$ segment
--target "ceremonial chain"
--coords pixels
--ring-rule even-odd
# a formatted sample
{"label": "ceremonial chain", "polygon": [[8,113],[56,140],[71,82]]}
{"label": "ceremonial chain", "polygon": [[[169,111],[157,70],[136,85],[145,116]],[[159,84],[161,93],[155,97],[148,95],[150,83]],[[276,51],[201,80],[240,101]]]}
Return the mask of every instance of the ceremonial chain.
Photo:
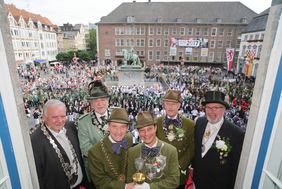
{"label": "ceremonial chain", "polygon": [[49,134],[45,126],[41,125],[41,130],[42,130],[44,135],[46,136],[50,143],[52,145],[58,156],[63,169],[65,173],[68,178],[69,183],[71,186],[76,183],[74,182],[77,180],[73,181],[72,182],[73,176],[78,174],[78,161],[77,156],[73,147],[73,146],[67,136],[67,139],[70,146],[70,149],[72,153],[73,157],[73,163],[75,163],[76,169],[73,175],[71,172],[73,166],[69,164],[71,163],[65,163],[65,162],[60,150],[57,145],[53,139]]}
{"label": "ceremonial chain", "polygon": [[107,152],[106,151],[103,140],[101,140],[101,147],[106,159],[106,160],[109,165],[110,169],[113,173],[118,179],[120,181],[125,181],[125,172],[126,168],[127,156],[127,150],[125,150],[125,154],[124,161],[123,170],[121,171],[124,171],[120,174],[118,174],[118,173],[112,162],[111,163],[110,158]]}
{"label": "ceremonial chain", "polygon": [[[92,123],[94,126],[98,126],[97,127],[102,133],[104,137],[108,132],[107,132],[105,127],[106,123],[102,121],[102,123],[99,122],[97,117],[94,111],[92,111]],[[107,110],[107,114],[109,117],[109,113]]]}

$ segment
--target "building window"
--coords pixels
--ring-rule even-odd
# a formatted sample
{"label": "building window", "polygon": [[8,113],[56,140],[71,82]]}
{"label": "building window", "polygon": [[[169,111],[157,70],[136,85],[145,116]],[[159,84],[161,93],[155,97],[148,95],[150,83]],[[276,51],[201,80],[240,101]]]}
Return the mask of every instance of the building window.
{"label": "building window", "polygon": [[221,40],[217,42],[217,48],[223,48],[223,40],[222,42]]}
{"label": "building window", "polygon": [[160,51],[156,51],[156,60],[159,61],[160,61],[161,57],[161,52]]}
{"label": "building window", "polygon": [[195,62],[197,62],[199,59],[199,54],[197,53],[193,53],[193,59],[191,59]]}
{"label": "building window", "polygon": [[196,28],[195,35],[196,36],[200,36],[201,34],[201,28]]}
{"label": "building window", "polygon": [[168,51],[164,51],[163,54],[163,60],[168,60]]}
{"label": "building window", "polygon": [[244,37],[243,41],[247,41],[248,39],[248,35],[244,35]]}
{"label": "building window", "polygon": [[227,36],[229,36],[229,37],[233,35],[233,29],[228,29]]}
{"label": "building window", "polygon": [[192,36],[193,34],[193,28],[188,28],[187,30],[187,34],[188,36]]}
{"label": "building window", "polygon": [[226,42],[226,48],[231,48],[231,42],[232,41],[228,40]]}
{"label": "building window", "polygon": [[218,35],[222,37],[223,35],[224,37],[224,28],[219,28]]}
{"label": "building window", "polygon": [[253,39],[258,40],[259,38],[259,34],[255,34],[255,38]]}
{"label": "building window", "polygon": [[140,41],[141,45],[140,43],[141,47],[143,47],[145,46],[145,39],[141,39]]}
{"label": "building window", "polygon": [[154,39],[149,39],[148,44],[149,47],[153,47]]}
{"label": "building window", "polygon": [[161,27],[157,27],[156,33],[157,35],[161,35],[162,33],[162,28]]}
{"label": "building window", "polygon": [[175,36],[177,35],[177,28],[172,28],[172,35]]}
{"label": "building window", "polygon": [[181,26],[179,34],[180,36],[184,36],[185,34],[185,29],[186,28],[182,27]]}
{"label": "building window", "polygon": [[153,60],[153,51],[148,51],[148,60]]}
{"label": "building window", "polygon": [[166,39],[164,41],[164,47],[168,47],[169,45],[169,41],[170,40]]}
{"label": "building window", "polygon": [[157,39],[156,42],[156,47],[160,47],[161,45],[161,39]]}
{"label": "building window", "polygon": [[154,35],[154,28],[153,27],[149,27],[149,35]]}
{"label": "building window", "polygon": [[263,40],[264,38],[264,33],[262,33],[260,37],[260,40]]}
{"label": "building window", "polygon": [[217,52],[216,54],[215,61],[217,62],[221,62],[222,60],[222,53],[221,52]]}
{"label": "building window", "polygon": [[204,28],[203,30],[203,34],[204,36],[208,36],[209,34],[209,29],[208,28]]}
{"label": "building window", "polygon": [[145,33],[145,31],[144,27],[137,27],[136,30],[136,35],[144,35]]}
{"label": "building window", "polygon": [[164,34],[165,36],[169,35],[169,29],[168,28],[164,28]]}
{"label": "building window", "polygon": [[217,34],[217,28],[211,28],[211,36],[216,36]]}
{"label": "building window", "polygon": [[215,48],[216,42],[215,40],[211,40],[210,43],[210,48]]}

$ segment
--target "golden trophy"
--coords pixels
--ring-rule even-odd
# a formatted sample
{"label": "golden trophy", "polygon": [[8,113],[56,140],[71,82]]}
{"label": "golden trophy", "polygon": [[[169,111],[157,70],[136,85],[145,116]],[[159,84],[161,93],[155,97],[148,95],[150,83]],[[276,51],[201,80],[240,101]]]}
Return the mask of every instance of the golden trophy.
{"label": "golden trophy", "polygon": [[140,157],[139,157],[135,159],[135,166],[137,170],[137,172],[133,174],[132,178],[135,183],[138,184],[143,184],[145,182],[146,178],[145,174],[140,171],[143,169],[144,165],[144,160]]}

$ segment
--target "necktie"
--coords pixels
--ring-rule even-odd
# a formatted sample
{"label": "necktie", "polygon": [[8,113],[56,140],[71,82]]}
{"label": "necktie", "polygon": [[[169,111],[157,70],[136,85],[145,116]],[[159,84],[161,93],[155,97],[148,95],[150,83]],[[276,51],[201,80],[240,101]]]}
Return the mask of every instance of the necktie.
{"label": "necktie", "polygon": [[116,155],[117,153],[117,155],[121,154],[121,148],[127,149],[128,147],[128,141],[124,139],[125,140],[119,141],[121,142],[112,143],[112,148]]}
{"label": "necktie", "polygon": [[101,116],[100,118],[103,124],[106,122],[106,116],[104,115],[105,116]]}
{"label": "necktie", "polygon": [[172,125],[176,126],[176,127],[180,125],[180,123],[178,119],[171,119],[166,117],[165,120],[165,125],[168,126],[172,124]]}
{"label": "necktie", "polygon": [[143,144],[141,151],[142,151],[142,155],[146,156],[150,156],[153,157],[157,156],[160,150],[160,149],[161,148],[157,147],[150,148],[144,145]]}

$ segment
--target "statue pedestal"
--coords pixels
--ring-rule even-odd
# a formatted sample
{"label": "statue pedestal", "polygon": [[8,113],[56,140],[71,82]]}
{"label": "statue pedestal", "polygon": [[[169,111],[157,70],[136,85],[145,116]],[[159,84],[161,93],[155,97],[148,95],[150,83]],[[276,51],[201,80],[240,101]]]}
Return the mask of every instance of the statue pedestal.
{"label": "statue pedestal", "polygon": [[119,80],[118,85],[120,86],[124,85],[127,86],[140,85],[144,85],[144,69],[140,66],[135,65],[137,66],[129,65],[131,66],[124,65],[119,68]]}

